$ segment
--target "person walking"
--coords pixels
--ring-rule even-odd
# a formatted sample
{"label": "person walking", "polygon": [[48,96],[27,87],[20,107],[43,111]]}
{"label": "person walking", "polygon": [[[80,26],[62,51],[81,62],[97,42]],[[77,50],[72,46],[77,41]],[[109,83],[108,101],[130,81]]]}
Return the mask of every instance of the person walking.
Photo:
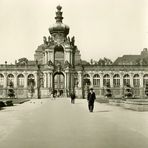
{"label": "person walking", "polygon": [[75,103],[75,99],[76,97],[74,92],[72,92],[70,96],[71,98],[71,103],[74,104]]}
{"label": "person walking", "polygon": [[94,102],[96,98],[95,91],[94,93],[93,88],[91,88],[89,93],[88,94],[87,101],[88,99],[88,108],[90,112],[93,112],[94,106]]}

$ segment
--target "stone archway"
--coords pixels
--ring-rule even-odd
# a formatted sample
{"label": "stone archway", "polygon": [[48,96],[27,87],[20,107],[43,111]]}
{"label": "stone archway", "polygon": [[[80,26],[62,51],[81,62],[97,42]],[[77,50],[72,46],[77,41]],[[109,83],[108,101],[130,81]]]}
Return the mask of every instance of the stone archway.
{"label": "stone archway", "polygon": [[53,81],[54,79],[53,83],[54,81],[53,85],[54,83],[54,88],[55,92],[59,93],[58,92],[61,94],[59,95],[63,95],[65,88],[65,77],[63,73],[62,72],[58,72],[54,74],[54,78]]}

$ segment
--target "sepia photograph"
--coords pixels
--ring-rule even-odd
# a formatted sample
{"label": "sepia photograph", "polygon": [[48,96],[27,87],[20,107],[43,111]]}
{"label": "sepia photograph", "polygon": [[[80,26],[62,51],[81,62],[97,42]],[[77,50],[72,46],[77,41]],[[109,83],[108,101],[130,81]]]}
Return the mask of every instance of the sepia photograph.
{"label": "sepia photograph", "polygon": [[148,0],[0,0],[0,102],[0,148],[148,148]]}

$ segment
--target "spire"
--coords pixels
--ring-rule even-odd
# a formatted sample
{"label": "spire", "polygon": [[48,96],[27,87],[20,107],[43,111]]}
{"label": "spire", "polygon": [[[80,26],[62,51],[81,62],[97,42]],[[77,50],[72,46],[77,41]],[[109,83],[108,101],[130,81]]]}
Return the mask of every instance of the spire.
{"label": "spire", "polygon": [[56,18],[55,16],[56,22],[62,22],[63,17],[62,16],[63,11],[62,13],[61,10],[62,8],[59,4],[57,7]]}

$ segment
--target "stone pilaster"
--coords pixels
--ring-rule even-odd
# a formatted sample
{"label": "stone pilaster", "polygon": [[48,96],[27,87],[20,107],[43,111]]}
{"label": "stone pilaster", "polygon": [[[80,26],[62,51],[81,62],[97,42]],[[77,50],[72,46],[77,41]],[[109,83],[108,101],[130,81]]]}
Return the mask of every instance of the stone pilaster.
{"label": "stone pilaster", "polygon": [[103,73],[100,73],[100,88],[103,88]]}
{"label": "stone pilaster", "polygon": [[82,72],[80,70],[78,73],[78,80],[79,84],[78,82],[78,87],[81,88],[82,86],[82,81],[83,83],[82,76]]}
{"label": "stone pilaster", "polygon": [[140,97],[143,98],[144,98],[145,94],[144,90],[143,77],[144,75],[142,71],[140,74],[140,89],[139,87],[140,91]]}
{"label": "stone pilaster", "polygon": [[4,88],[7,88],[7,73],[4,73]]}
{"label": "stone pilaster", "polygon": [[93,87],[93,73],[91,73],[90,76],[91,87]]}
{"label": "stone pilaster", "polygon": [[143,77],[144,75],[141,71],[140,76],[140,87],[142,88],[144,84],[143,83]]}
{"label": "stone pilaster", "polygon": [[17,72],[15,72],[14,75],[14,88],[17,88]]}
{"label": "stone pilaster", "polygon": [[49,72],[47,75],[48,83],[48,88],[50,88],[51,84],[50,86],[51,80],[50,79],[51,77]]}
{"label": "stone pilaster", "polygon": [[28,73],[26,72],[24,76],[24,88],[27,88],[28,84],[27,85],[28,79]]}
{"label": "stone pilaster", "polygon": [[130,73],[130,86],[133,87],[133,78],[134,74],[132,73]]}
{"label": "stone pilaster", "polygon": [[34,73],[35,81],[35,88],[37,88],[38,84],[37,72]]}
{"label": "stone pilaster", "polygon": [[44,59],[46,65],[47,62],[47,53],[45,51],[45,54]]}
{"label": "stone pilaster", "polygon": [[110,76],[110,86],[112,89],[113,85],[113,73],[111,73]]}
{"label": "stone pilaster", "polygon": [[44,73],[44,88],[48,87],[47,86],[47,73]]}
{"label": "stone pilaster", "polygon": [[123,88],[123,75],[125,74],[121,73],[120,76],[120,87]]}

